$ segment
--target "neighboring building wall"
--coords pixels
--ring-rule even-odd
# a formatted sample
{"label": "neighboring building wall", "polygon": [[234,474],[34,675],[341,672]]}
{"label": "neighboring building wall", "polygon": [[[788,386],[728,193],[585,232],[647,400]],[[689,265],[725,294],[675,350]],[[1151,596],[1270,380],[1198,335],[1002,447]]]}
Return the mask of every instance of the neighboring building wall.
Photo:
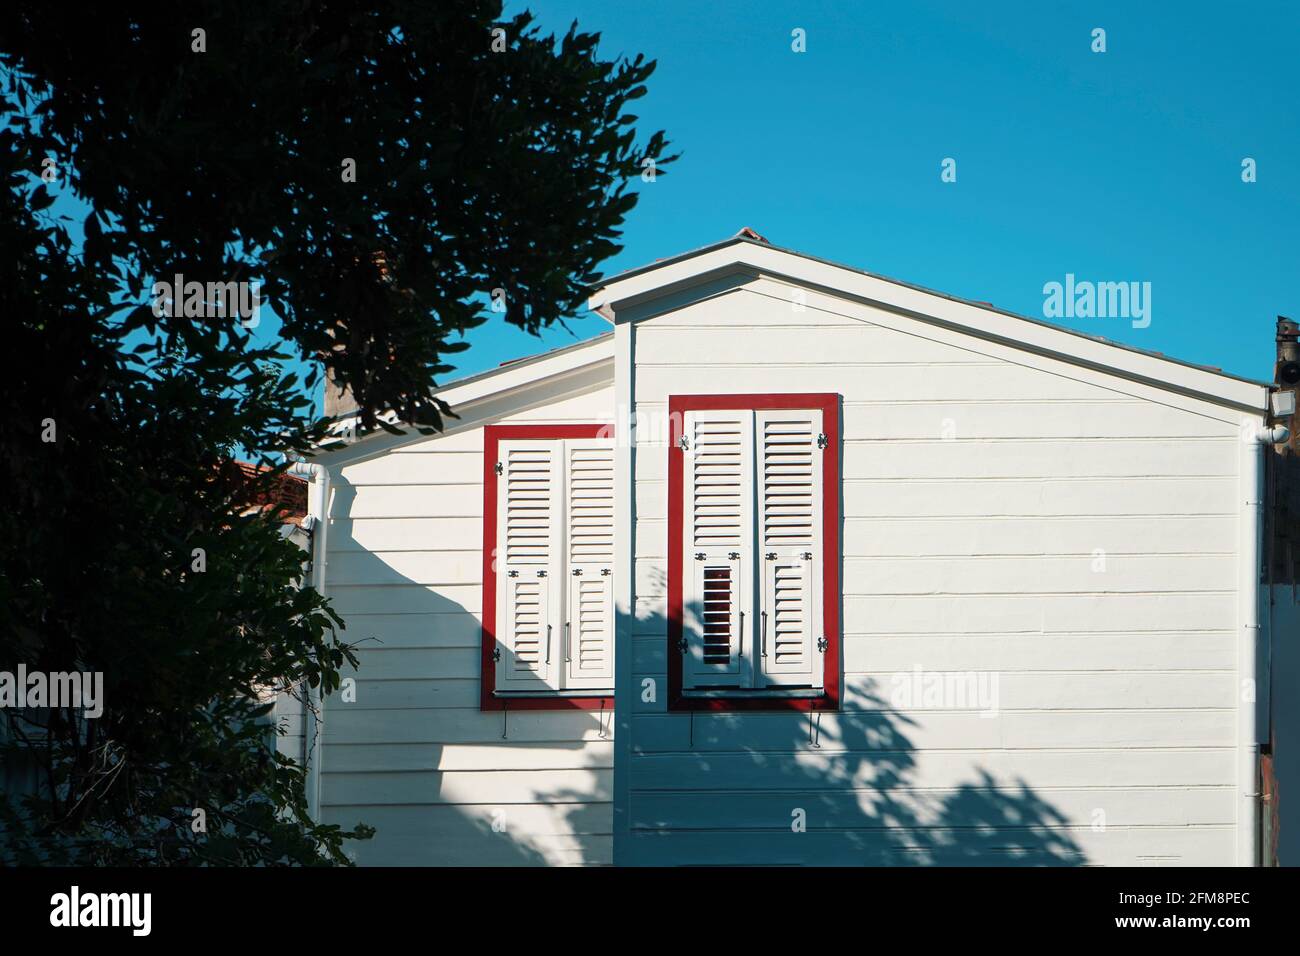
{"label": "neighboring building wall", "polygon": [[[765,279],[735,279],[620,311],[619,323],[630,320],[638,433],[635,454],[635,618],[618,636],[632,639],[631,731],[615,861],[621,864],[822,864],[975,863],[1231,864],[1235,846],[1234,736],[1239,413],[848,301]],[[829,391],[843,394],[843,594],[845,702],[839,714],[745,713],[667,714],[662,693],[645,703],[644,680],[665,684],[666,447],[653,433],[674,393]],[[897,675],[909,676],[922,672],[991,672],[999,678],[997,714],[893,704]]]}
{"label": "neighboring building wall", "polygon": [[443,436],[392,441],[383,435],[373,439],[383,450],[362,451],[331,466],[332,500],[326,591],[347,623],[345,639],[359,645],[360,670],[343,672],[357,679],[357,702],[347,704],[334,694],[325,703],[321,790],[322,819],[348,827],[362,821],[378,828],[374,839],[352,845],[357,863],[385,865],[610,864],[613,715],[578,711],[485,713],[479,710],[483,484],[483,425],[509,423],[603,423],[613,421],[613,389],[607,385],[503,417],[449,421]]}
{"label": "neighboring building wall", "polygon": [[[1269,678],[1267,686],[1268,722],[1264,725],[1272,748],[1270,784],[1264,847],[1275,852],[1277,865],[1300,866],[1300,697],[1294,692],[1300,685],[1300,433],[1300,414],[1292,413],[1279,419],[1290,430],[1287,442],[1266,456],[1267,489],[1265,547],[1269,605],[1266,619]],[[1281,409],[1285,407],[1288,391],[1294,403],[1300,375],[1300,326],[1280,315],[1277,320],[1277,353],[1274,375]]]}
{"label": "neighboring building wall", "polygon": [[1269,808],[1276,823],[1275,841],[1278,866],[1300,866],[1300,694],[1295,693],[1300,684],[1300,593],[1295,585],[1289,583],[1271,587],[1269,630],[1272,652],[1271,659],[1273,774],[1276,782],[1275,807]]}

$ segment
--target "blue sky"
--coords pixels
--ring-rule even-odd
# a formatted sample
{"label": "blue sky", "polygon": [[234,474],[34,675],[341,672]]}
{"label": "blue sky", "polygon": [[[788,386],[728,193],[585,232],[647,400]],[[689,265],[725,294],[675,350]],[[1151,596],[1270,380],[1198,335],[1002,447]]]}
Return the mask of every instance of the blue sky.
{"label": "blue sky", "polygon": [[[1165,3],[908,0],[904,3],[752,0],[659,0],[655,4],[598,0],[507,1],[508,15],[529,7],[547,32],[563,33],[572,21],[602,35],[602,56],[645,54],[659,62],[647,96],[632,105],[644,135],[662,127],[683,157],[652,183],[636,183],[642,199],[625,224],[622,253],[603,264],[606,275],[713,243],[749,225],[777,245],[1036,318],[1044,318],[1044,284],[1066,280],[1151,283],[1150,326],[1137,329],[1125,318],[1052,318],[1060,324],[1246,377],[1272,380],[1275,316],[1300,319],[1300,125],[1294,103],[1300,84],[1300,4],[1268,0],[1240,6],[1199,2]],[[475,330],[447,381],[607,330],[601,318],[585,314],[536,338],[496,319]],[[55,208],[72,216],[75,239],[86,210],[66,195]],[[258,339],[275,339],[279,319],[264,310]],[[1242,160],[1256,162],[1257,182],[1242,182]],[[941,181],[942,162],[956,162],[956,182]],[[1092,52],[1095,28],[1105,29],[1106,52]],[[806,53],[791,50],[795,29],[804,30]]]}
{"label": "blue sky", "polygon": [[[602,55],[644,53],[660,62],[647,96],[634,105],[646,131],[663,127],[683,157],[668,173],[641,187],[642,198],[626,225],[623,252],[605,264],[606,275],[717,241],[748,224],[775,244],[1042,319],[1045,284],[1073,273],[1079,280],[1151,282],[1151,325],[1143,329],[1122,318],[1052,320],[1071,327],[1248,377],[1272,379],[1274,316],[1300,317],[1297,246],[1300,229],[1300,133],[1295,105],[1300,4],[955,2],[860,3],[810,2],[540,0],[508,4],[507,13],[529,7],[547,30],[562,32],[574,18],[584,30],[602,32]],[[475,330],[455,376],[574,340],[558,328],[538,339],[497,322]],[[579,338],[608,328],[598,317],[569,323]],[[957,182],[940,182],[943,159],[956,160]],[[1257,182],[1242,183],[1242,159],[1257,162]],[[805,30],[807,52],[792,52],[792,29]],[[1096,27],[1106,30],[1106,53],[1091,52]]]}

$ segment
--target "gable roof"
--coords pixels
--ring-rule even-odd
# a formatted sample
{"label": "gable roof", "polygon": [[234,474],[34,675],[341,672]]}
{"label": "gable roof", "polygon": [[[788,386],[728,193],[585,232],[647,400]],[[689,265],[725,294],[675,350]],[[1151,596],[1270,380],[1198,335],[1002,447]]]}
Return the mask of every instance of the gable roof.
{"label": "gable roof", "polygon": [[[547,390],[582,390],[613,381],[613,330],[571,344],[504,363],[495,368],[454,380],[437,387],[432,394],[447,402],[458,417],[444,421],[444,432],[475,426],[475,418],[498,406],[525,408]],[[348,457],[355,453],[369,453],[382,435],[392,444],[423,438],[414,428],[398,439],[380,428],[345,444],[343,437],[359,414],[351,412],[336,419],[330,427],[335,436],[318,445],[319,454]],[[381,420],[404,428],[394,412],[379,415]]]}
{"label": "gable roof", "polygon": [[729,239],[614,275],[591,286],[589,307],[619,323],[619,313],[664,295],[736,273],[778,279],[989,340],[1241,410],[1256,412],[1267,409],[1269,383],[1238,377],[1211,367],[1198,365],[997,308],[989,303],[964,299],[787,249],[748,236],[749,229]]}
{"label": "gable roof", "polygon": [[[594,361],[599,361],[608,357],[605,353],[612,344],[613,331],[604,331],[592,337],[559,347],[502,362],[497,367],[455,379],[437,387],[432,394],[452,403],[452,392],[457,392],[456,400],[463,401],[470,386],[478,384],[485,385],[488,392],[502,390],[496,387],[502,379],[514,377],[507,374],[543,363],[545,367],[538,370],[540,377],[548,377]],[[601,344],[607,345],[605,351],[600,348]],[[483,390],[475,389],[476,393]],[[592,354],[586,354],[589,349]]]}

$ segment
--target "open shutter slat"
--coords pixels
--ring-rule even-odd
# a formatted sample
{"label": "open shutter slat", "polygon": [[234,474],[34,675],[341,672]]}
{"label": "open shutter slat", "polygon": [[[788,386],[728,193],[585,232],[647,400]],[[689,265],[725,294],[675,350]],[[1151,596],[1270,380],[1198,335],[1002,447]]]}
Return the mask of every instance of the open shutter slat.
{"label": "open shutter slat", "polygon": [[745,603],[752,593],[753,531],[753,412],[744,410],[687,412],[683,424],[687,445],[683,458],[685,577],[683,624],[685,642],[684,685],[688,690],[746,686],[750,679],[743,643],[749,637],[743,630],[752,624],[752,613]]}
{"label": "open shutter slat", "polygon": [[611,441],[599,439],[576,439],[565,442],[567,557],[567,597],[565,643],[565,688],[610,689],[613,685],[613,646],[614,624],[613,582],[614,543],[614,452]]}
{"label": "open shutter slat", "polygon": [[825,552],[822,540],[822,469],[817,438],[822,430],[822,412],[814,410],[757,411],[755,418],[761,575],[759,686],[821,687],[823,667],[818,647],[820,610],[817,582]]}
{"label": "open shutter slat", "polygon": [[497,495],[498,502],[496,567],[499,593],[497,691],[544,691],[558,687],[558,636],[559,594],[556,581],[562,570],[560,507],[562,443],[558,441],[508,440],[499,443],[498,452],[502,466]]}

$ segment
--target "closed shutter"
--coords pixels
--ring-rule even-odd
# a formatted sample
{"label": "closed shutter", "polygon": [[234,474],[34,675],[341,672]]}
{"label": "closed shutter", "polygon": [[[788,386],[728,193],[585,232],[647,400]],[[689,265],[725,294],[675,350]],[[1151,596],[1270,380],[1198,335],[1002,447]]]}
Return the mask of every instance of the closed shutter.
{"label": "closed shutter", "polygon": [[608,440],[576,439],[565,442],[568,593],[565,628],[565,687],[610,689],[613,685],[613,637],[614,633],[613,574],[614,546],[614,449]]}
{"label": "closed shutter", "polygon": [[762,588],[759,628],[759,686],[822,686],[823,654],[819,649],[821,612],[818,583],[824,557],[822,537],[822,464],[818,438],[822,431],[822,412],[813,410],[755,412],[755,429],[759,460],[757,464]]}
{"label": "closed shutter", "polygon": [[563,445],[560,441],[506,440],[499,442],[498,511],[496,569],[498,585],[498,640],[497,689],[504,691],[536,691],[557,688],[559,671],[558,618],[562,596],[557,580],[562,574],[560,499],[563,482]]}
{"label": "closed shutter", "polygon": [[749,685],[749,652],[744,643],[752,638],[752,613],[746,602],[752,602],[753,530],[753,417],[752,411],[689,411],[684,417],[683,487],[685,588],[683,596],[684,684],[685,688],[736,687]]}

